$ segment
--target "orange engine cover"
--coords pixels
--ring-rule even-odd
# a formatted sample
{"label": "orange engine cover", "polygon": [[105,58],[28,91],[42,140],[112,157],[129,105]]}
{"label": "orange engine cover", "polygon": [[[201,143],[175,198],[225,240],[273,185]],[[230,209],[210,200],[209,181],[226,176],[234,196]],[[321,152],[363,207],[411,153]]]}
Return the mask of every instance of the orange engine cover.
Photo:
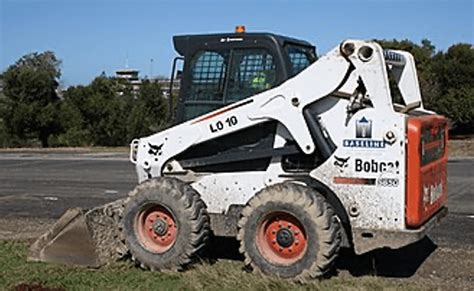
{"label": "orange engine cover", "polygon": [[407,150],[406,223],[408,227],[417,227],[423,224],[428,219],[447,202],[447,169],[448,153],[447,148],[448,136],[447,119],[439,115],[428,115],[408,118],[407,134],[408,138]]}

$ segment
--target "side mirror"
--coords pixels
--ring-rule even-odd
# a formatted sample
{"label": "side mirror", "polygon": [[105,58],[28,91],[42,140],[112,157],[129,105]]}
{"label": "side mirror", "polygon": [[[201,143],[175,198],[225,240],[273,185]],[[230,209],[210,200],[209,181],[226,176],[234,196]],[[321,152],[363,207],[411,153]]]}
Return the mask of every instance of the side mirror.
{"label": "side mirror", "polygon": [[176,77],[177,81],[179,79],[180,80],[181,79],[183,75],[183,71],[181,70],[177,70],[176,75],[175,79]]}

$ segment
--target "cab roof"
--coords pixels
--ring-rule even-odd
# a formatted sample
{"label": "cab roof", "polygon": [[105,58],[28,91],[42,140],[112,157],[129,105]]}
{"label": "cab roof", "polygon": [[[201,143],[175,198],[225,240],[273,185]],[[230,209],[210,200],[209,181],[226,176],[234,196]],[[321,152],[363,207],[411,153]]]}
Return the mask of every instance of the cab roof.
{"label": "cab roof", "polygon": [[198,47],[209,46],[214,47],[220,44],[239,42],[251,42],[255,43],[255,41],[268,41],[272,42],[276,45],[282,47],[285,43],[290,43],[311,48],[315,48],[312,44],[306,41],[293,38],[272,33],[264,32],[253,32],[249,33],[227,33],[207,34],[185,35],[178,35],[173,37],[174,46],[177,52],[181,55],[185,55],[194,47]]}

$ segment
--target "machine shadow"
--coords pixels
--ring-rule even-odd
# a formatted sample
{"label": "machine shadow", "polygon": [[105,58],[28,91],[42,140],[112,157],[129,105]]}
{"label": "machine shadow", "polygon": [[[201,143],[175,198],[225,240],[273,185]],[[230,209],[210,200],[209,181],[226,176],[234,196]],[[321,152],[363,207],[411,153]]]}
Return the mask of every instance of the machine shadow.
{"label": "machine shadow", "polygon": [[239,251],[240,244],[238,240],[232,237],[228,237],[212,236],[209,242],[203,255],[203,259],[208,260],[213,263],[220,259],[232,260],[237,261],[243,261],[244,257]]}
{"label": "machine shadow", "polygon": [[336,264],[337,270],[347,270],[351,275],[356,277],[360,276],[371,275],[384,277],[405,278],[413,276],[426,259],[437,249],[437,245],[426,235],[422,240],[412,244],[396,250],[384,248],[372,251],[362,255],[356,255],[351,251],[347,250],[343,250]]}
{"label": "machine shadow", "polygon": [[[337,271],[345,270],[355,277],[371,275],[376,276],[398,278],[407,278],[413,276],[426,259],[437,249],[436,245],[429,237],[425,236],[422,240],[402,248],[396,250],[388,249],[381,249],[372,251],[362,255],[356,255],[351,251],[347,249],[343,249],[336,263],[336,270],[333,275],[337,275]],[[235,238],[221,237],[212,237],[203,258],[205,260],[212,264],[221,259],[239,261],[243,261],[244,257],[239,251],[239,243]]]}

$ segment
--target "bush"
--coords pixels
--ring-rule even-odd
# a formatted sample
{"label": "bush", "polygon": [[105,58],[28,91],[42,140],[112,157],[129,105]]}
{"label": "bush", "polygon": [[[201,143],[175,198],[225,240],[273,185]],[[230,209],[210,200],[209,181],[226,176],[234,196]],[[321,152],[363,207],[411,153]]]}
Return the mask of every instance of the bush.
{"label": "bush", "polygon": [[50,135],[60,131],[60,127],[57,117],[59,103],[59,99],[56,93],[58,85],[58,80],[61,74],[59,67],[61,62],[55,56],[53,52],[46,52],[42,53],[34,53],[25,55],[7,69],[2,77],[4,83],[2,116],[6,131],[12,140],[23,141],[28,144],[28,140],[35,138],[41,141],[42,146],[48,146],[48,139]]}
{"label": "bush", "polygon": [[100,76],[87,86],[70,87],[65,93],[61,108],[60,120],[63,127],[63,132],[55,136],[51,141],[54,145],[71,146],[115,146],[128,145],[131,139],[145,136],[157,132],[166,125],[166,107],[159,85],[146,79],[137,93],[133,92],[127,84],[115,79]]}

